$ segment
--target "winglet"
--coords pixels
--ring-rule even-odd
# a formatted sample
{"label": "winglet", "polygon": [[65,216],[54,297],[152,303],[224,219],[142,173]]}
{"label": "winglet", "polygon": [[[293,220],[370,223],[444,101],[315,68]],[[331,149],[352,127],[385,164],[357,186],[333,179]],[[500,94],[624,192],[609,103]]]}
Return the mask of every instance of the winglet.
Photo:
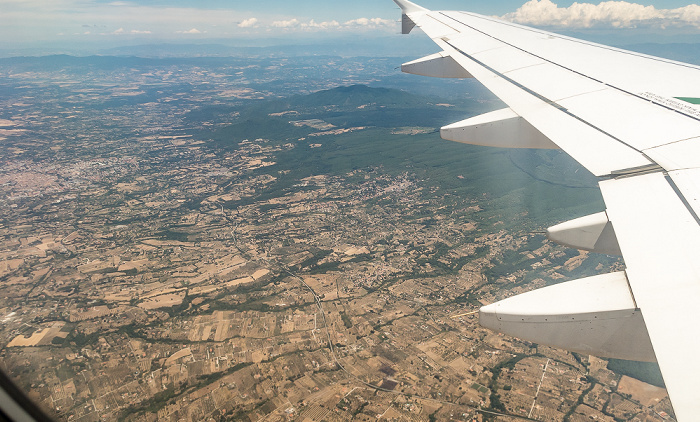
{"label": "winglet", "polygon": [[411,2],[412,1],[404,0],[394,0],[395,3],[401,8],[403,13],[406,14],[418,12],[425,12],[429,10],[427,9],[426,9]]}
{"label": "winglet", "polygon": [[416,25],[415,21],[408,15],[411,14],[430,11],[407,0],[393,0],[402,10],[402,34],[409,34]]}

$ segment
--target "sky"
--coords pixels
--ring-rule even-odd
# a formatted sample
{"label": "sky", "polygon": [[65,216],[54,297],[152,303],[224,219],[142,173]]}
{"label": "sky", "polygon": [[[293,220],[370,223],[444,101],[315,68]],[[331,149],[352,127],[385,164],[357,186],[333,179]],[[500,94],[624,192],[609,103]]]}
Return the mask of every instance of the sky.
{"label": "sky", "polygon": [[[376,34],[381,35],[397,34],[400,11],[391,0],[187,0],[0,0],[0,45],[37,45],[49,43],[121,43],[188,42],[208,39],[227,40],[243,40],[273,38],[288,40]],[[700,41],[700,6],[688,0],[650,0],[591,2],[576,3],[570,0],[425,0],[416,2],[427,8],[438,10],[466,10],[507,19],[515,22],[549,28],[561,31],[618,31],[630,33],[680,33]]]}

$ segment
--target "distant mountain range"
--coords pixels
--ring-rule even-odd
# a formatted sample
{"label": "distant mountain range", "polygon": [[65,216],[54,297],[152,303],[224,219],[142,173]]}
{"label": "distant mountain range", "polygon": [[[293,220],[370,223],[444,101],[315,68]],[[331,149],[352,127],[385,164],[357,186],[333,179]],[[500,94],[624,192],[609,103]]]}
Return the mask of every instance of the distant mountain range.
{"label": "distant mountain range", "polygon": [[98,51],[100,54],[121,56],[164,57],[292,57],[316,55],[332,55],[346,57],[395,57],[423,51],[428,54],[435,48],[433,42],[424,37],[412,38],[410,42],[400,37],[378,37],[370,39],[364,39],[360,38],[352,40],[347,39],[322,41],[316,40],[292,44],[279,40],[275,45],[237,46],[213,43],[209,44],[155,44],[117,47]]}
{"label": "distant mountain range", "polygon": [[[65,54],[52,55],[33,57],[35,56],[24,56],[0,58],[0,64],[15,66],[17,69],[47,71],[45,70],[71,69],[75,70],[80,68],[87,69],[88,67],[111,70],[116,68],[125,67],[154,66],[182,63],[190,63],[194,64],[201,63],[203,58],[194,57],[186,58],[164,58],[129,56],[99,55],[81,56],[76,56]],[[239,59],[210,57],[205,59],[209,64],[213,61],[229,62]]]}
{"label": "distant mountain range", "polygon": [[[0,57],[44,56],[62,53],[79,56],[88,56],[92,55],[107,56],[157,58],[238,57],[238,58],[293,57],[326,55],[346,57],[400,57],[413,56],[418,57],[435,52],[437,48],[427,37],[413,37],[409,40],[404,37],[379,37],[374,38],[347,40],[332,40],[290,44],[278,39],[274,45],[259,45],[239,46],[215,42],[196,44],[165,43],[123,46],[107,48],[85,48],[77,50],[51,48],[41,49],[0,49]],[[700,65],[700,43],[626,43],[613,45],[621,48],[694,64]],[[581,34],[572,34],[573,36],[586,38]],[[605,40],[593,40],[606,44]]]}
{"label": "distant mountain range", "polygon": [[345,110],[353,110],[359,107],[365,108],[388,107],[411,107],[417,104],[431,104],[431,102],[440,102],[440,99],[418,95],[397,89],[381,88],[371,88],[365,85],[359,85],[343,86],[306,95],[295,95],[287,98],[271,100],[252,109],[254,112],[265,111],[272,113],[300,109],[305,110],[331,106]]}
{"label": "distant mountain range", "polygon": [[283,39],[263,40],[240,40],[247,45],[232,45],[230,40],[212,40],[200,43],[158,43],[109,47],[99,46],[85,46],[72,48],[47,46],[43,48],[0,48],[0,57],[29,56],[42,56],[60,54],[66,54],[82,56],[93,55],[120,56],[132,56],[156,58],[226,57],[291,57],[325,55],[332,55],[344,57],[398,57],[413,54],[431,54],[435,48],[431,40],[424,37],[413,37],[410,41],[400,36],[379,36],[364,38],[337,38],[298,40],[295,44]]}

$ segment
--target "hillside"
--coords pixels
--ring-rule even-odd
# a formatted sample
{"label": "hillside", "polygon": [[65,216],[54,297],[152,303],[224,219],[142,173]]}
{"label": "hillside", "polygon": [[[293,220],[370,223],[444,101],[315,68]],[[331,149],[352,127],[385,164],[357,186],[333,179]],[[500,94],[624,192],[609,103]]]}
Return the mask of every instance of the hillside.
{"label": "hillside", "polygon": [[[287,98],[263,101],[240,109],[240,118],[235,123],[216,132],[213,138],[219,141],[234,142],[250,138],[261,138],[281,140],[295,139],[319,131],[306,126],[298,128],[288,122],[309,119],[320,119],[338,128],[365,127],[393,128],[405,126],[416,126],[436,129],[453,121],[485,111],[478,109],[478,104],[474,103],[459,106],[439,104],[439,99],[426,97],[395,89],[373,88],[363,85],[351,85],[320,91],[307,95],[295,95]],[[210,115],[225,114],[224,107],[209,107],[206,112]],[[194,113],[204,113],[198,110]]]}
{"label": "hillside", "polygon": [[[274,176],[282,172],[288,175],[268,187],[273,195],[289,188],[292,181],[315,175],[341,175],[355,170],[380,167],[394,175],[408,171],[444,190],[460,197],[482,196],[494,210],[494,218],[525,209],[535,222],[558,221],[570,218],[572,209],[579,209],[583,203],[587,212],[599,211],[602,206],[595,179],[562,151],[522,150],[508,150],[468,145],[441,140],[437,132],[440,126],[486,111],[477,103],[470,103],[473,108],[437,105],[435,100],[398,90],[351,86],[327,90],[304,96],[295,96],[282,100],[266,101],[243,111],[237,122],[211,134],[216,148],[234,151],[243,139],[266,139],[273,144],[291,143],[296,147],[276,153],[276,165],[256,170]],[[323,134],[327,130],[299,124],[300,120],[311,120],[334,125],[335,129],[356,129],[340,134]]]}

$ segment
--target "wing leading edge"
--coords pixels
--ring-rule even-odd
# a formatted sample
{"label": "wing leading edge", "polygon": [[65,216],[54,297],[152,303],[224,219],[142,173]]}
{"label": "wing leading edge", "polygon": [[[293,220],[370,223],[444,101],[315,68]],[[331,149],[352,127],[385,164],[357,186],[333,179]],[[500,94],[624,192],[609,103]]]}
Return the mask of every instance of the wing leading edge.
{"label": "wing leading edge", "polygon": [[700,98],[700,67],[587,42],[467,12],[434,12],[405,0],[394,0],[402,9],[403,34],[418,26],[442,49],[439,53],[403,65],[404,72],[441,77],[474,77],[507,104],[509,108],[450,125],[440,130],[443,138],[461,142],[502,147],[561,148],[597,177],[607,210],[550,228],[549,238],[565,245],[602,253],[622,254],[627,268],[624,272],[597,276],[542,289],[484,307],[479,313],[482,326],[542,343],[601,356],[658,362],[678,420],[695,420],[700,413],[700,398],[696,388],[700,375],[700,361],[694,357],[700,347],[700,259],[700,128],[700,107],[694,99]]}

